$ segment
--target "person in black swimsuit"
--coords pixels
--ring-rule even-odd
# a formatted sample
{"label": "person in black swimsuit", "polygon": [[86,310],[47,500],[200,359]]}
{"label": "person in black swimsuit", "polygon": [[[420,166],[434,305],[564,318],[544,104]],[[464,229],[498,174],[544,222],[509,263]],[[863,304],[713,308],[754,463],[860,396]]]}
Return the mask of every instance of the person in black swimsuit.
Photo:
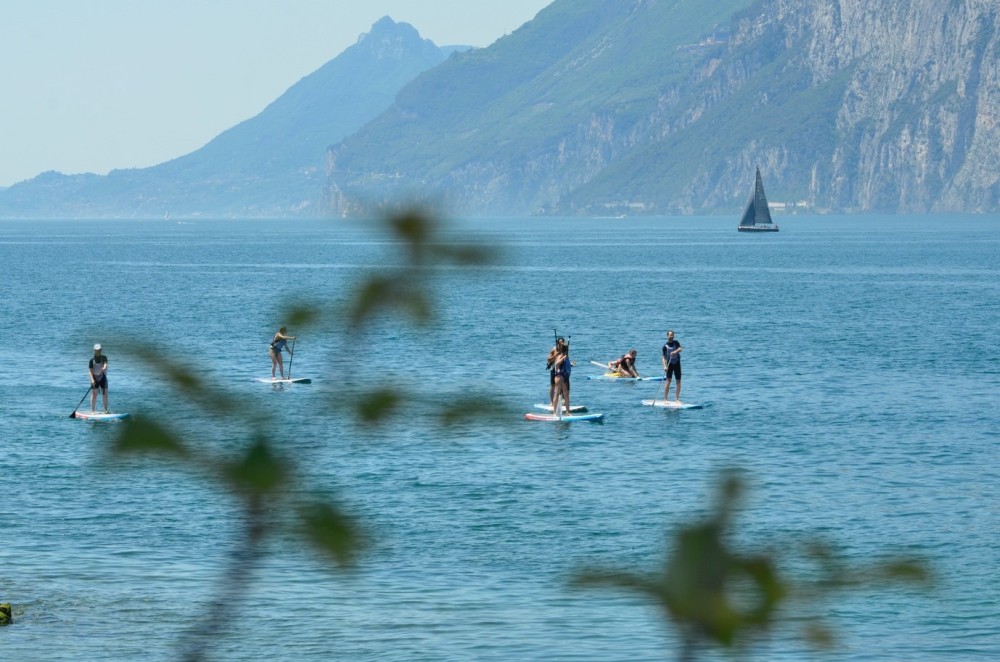
{"label": "person in black swimsuit", "polygon": [[635,361],[637,354],[636,349],[632,349],[618,359],[609,363],[608,368],[610,371],[616,373],[616,376],[637,378],[640,376],[635,366]]}
{"label": "person in black swimsuit", "polygon": [[[568,353],[568,345],[563,337],[558,337],[554,346],[548,354],[546,368],[550,373],[550,382],[549,401],[552,402],[555,396],[556,376],[556,372],[554,368],[554,364],[556,357],[565,349]],[[568,387],[568,379],[567,381],[567,389]]]}
{"label": "person in black swimsuit", "polygon": [[559,415],[559,400],[562,399],[562,405],[565,409],[565,414],[570,414],[571,410],[569,392],[569,384],[572,364],[569,358],[569,346],[565,343],[556,347],[557,351],[552,362],[552,373],[554,384],[552,403],[553,415]]}
{"label": "person in black swimsuit", "polygon": [[291,336],[287,335],[287,329],[283,326],[275,333],[269,346],[269,353],[272,363],[272,379],[274,379],[276,371],[280,371],[281,378],[285,379],[282,354],[283,349],[287,350],[291,356],[292,351],[287,345],[288,340],[294,340],[296,336]]}

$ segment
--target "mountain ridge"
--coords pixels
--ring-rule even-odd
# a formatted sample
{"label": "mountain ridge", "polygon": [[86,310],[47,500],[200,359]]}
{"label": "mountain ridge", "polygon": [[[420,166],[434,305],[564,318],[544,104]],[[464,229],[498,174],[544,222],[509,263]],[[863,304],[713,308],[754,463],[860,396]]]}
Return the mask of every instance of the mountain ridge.
{"label": "mountain ridge", "polygon": [[[925,0],[890,7],[871,0],[846,0],[833,4],[796,0],[731,1],[696,5],[679,0],[556,0],[527,25],[481,53],[472,53],[450,64],[457,74],[438,67],[403,90],[395,106],[331,151],[328,185],[344,204],[330,207],[331,214],[363,214],[403,196],[435,191],[447,206],[468,214],[732,213],[743,205],[755,165],[761,164],[773,199],[800,203],[808,211],[883,212],[997,211],[1000,187],[989,165],[997,161],[1000,131],[991,118],[1000,115],[997,8],[987,0],[963,0],[943,5]],[[436,107],[419,88],[448,87],[436,78],[478,78],[484,61],[519,39],[528,53],[550,53],[532,40],[531,30],[556,35],[551,25],[574,26],[573,57],[550,57],[542,73],[496,95],[466,89],[471,98],[490,101],[467,107],[463,121],[440,125],[436,141],[449,147],[435,155],[416,147],[387,154],[373,148],[386,135],[398,144],[420,146],[431,122],[423,111]],[[535,122],[522,145],[512,132],[494,131],[487,147],[462,148],[480,126],[497,124],[498,108],[515,95],[533,96],[536,106],[507,107],[500,119],[515,127],[531,111],[566,114],[565,122]],[[393,172],[392,187],[380,186],[369,177],[380,169]]]}
{"label": "mountain ridge", "polygon": [[[890,6],[874,0],[816,3],[811,0],[555,0],[520,28],[482,49],[441,49],[421,38],[414,28],[383,18],[351,48],[293,86],[259,115],[228,130],[196,152],[145,170],[114,171],[107,176],[45,174],[0,192],[0,216],[162,216],[165,210],[173,215],[260,216],[369,216],[406,204],[429,204],[462,215],[737,214],[760,164],[771,202],[809,213],[1000,212],[1000,74],[1000,12],[994,0],[918,0]],[[380,61],[397,63],[387,71],[372,68]]]}
{"label": "mountain ridge", "polygon": [[297,82],[256,115],[224,131],[196,151],[148,168],[114,170],[105,176],[92,174],[66,175],[50,171],[0,192],[0,216],[159,217],[168,212],[173,216],[279,216],[314,213],[325,177],[326,149],[390,106],[400,88],[422,71],[441,63],[452,53],[469,48],[462,46],[437,47],[407,23],[397,23],[387,16],[379,20],[349,48]]}

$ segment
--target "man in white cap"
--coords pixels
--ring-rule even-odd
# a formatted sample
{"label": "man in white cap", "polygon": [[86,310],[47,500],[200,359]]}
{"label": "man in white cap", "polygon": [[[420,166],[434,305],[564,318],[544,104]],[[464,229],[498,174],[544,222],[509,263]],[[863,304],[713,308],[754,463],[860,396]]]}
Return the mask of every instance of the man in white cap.
{"label": "man in white cap", "polygon": [[106,356],[102,354],[102,348],[99,343],[94,345],[94,356],[89,361],[89,374],[91,381],[91,412],[95,412],[97,391],[101,390],[103,397],[103,404],[104,412],[108,413],[107,371],[108,365],[108,360]]}

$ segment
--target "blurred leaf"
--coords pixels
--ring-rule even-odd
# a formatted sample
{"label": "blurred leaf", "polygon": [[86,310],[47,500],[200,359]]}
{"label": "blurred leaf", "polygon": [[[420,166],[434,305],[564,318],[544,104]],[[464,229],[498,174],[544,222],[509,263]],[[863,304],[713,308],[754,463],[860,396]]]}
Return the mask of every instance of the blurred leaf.
{"label": "blurred leaf", "polygon": [[389,388],[384,388],[360,396],[357,401],[355,410],[358,417],[364,422],[373,423],[383,420],[398,410],[403,400],[401,393]]}
{"label": "blurred leaf", "polygon": [[882,574],[885,579],[891,581],[905,581],[928,585],[933,582],[933,576],[929,568],[924,562],[917,560],[907,560],[903,559],[890,562],[882,566]]}
{"label": "blurred leaf", "polygon": [[470,266],[481,266],[491,264],[496,261],[496,250],[487,247],[470,245],[453,246],[443,245],[435,248],[435,254],[454,264],[465,267]]}
{"label": "blurred leaf", "polygon": [[510,420],[511,410],[498,403],[495,398],[483,395],[477,395],[454,399],[441,406],[438,413],[439,421],[447,427],[471,420],[482,422],[486,419],[492,419],[497,422]]}
{"label": "blurred leaf", "polygon": [[353,300],[348,307],[349,327],[357,328],[369,321],[383,310],[394,310],[409,314],[413,321],[422,324],[428,322],[432,316],[432,309],[429,298],[423,289],[419,278],[410,271],[395,275],[370,277],[359,289]]}
{"label": "blurred leaf", "polygon": [[352,521],[331,504],[318,502],[300,508],[299,513],[303,533],[308,541],[319,551],[342,567],[349,565],[362,546],[360,535]]}
{"label": "blurred leaf", "polygon": [[131,346],[136,355],[159,372],[176,388],[184,394],[188,396],[191,401],[202,406],[205,410],[215,414],[233,413],[240,407],[236,401],[226,397],[218,390],[205,387],[202,381],[188,363],[175,362],[169,359],[166,351],[157,349],[147,344],[135,344]]}
{"label": "blurred leaf", "polygon": [[832,647],[835,640],[833,633],[830,629],[820,623],[814,622],[806,624],[804,633],[806,640],[811,643],[814,647],[819,648],[827,649]]}
{"label": "blurred leaf", "polygon": [[259,496],[273,492],[286,483],[290,473],[289,468],[286,463],[276,456],[263,438],[258,437],[238,462],[225,463],[223,472],[226,479],[241,493]]}
{"label": "blurred leaf", "polygon": [[122,455],[143,453],[167,455],[181,458],[188,456],[188,451],[180,439],[160,424],[152,420],[141,417],[125,418],[111,449],[114,454]]}
{"label": "blurred leaf", "polygon": [[423,264],[427,246],[434,231],[434,222],[419,212],[410,211],[391,217],[388,221],[389,226],[395,235],[404,242],[408,252],[410,263],[415,267]]}
{"label": "blurred leaf", "polygon": [[320,310],[318,306],[300,303],[293,306],[285,313],[284,317],[287,321],[287,325],[293,328],[303,327],[307,327],[315,323],[320,316]]}

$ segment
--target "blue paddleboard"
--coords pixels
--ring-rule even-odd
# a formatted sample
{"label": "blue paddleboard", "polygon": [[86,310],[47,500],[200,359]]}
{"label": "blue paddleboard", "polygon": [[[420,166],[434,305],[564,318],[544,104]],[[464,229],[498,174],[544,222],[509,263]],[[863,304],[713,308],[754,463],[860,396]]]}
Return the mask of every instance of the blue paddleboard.
{"label": "blue paddleboard", "polygon": [[560,416],[556,416],[552,414],[542,414],[528,413],[524,415],[525,420],[532,421],[557,422],[574,422],[585,421],[594,422],[601,421],[605,418],[603,413],[573,414]]}
{"label": "blue paddleboard", "polygon": [[636,382],[640,381],[655,382],[661,382],[666,380],[665,376],[649,377],[640,377],[636,378],[630,377],[623,377],[610,373],[606,373],[599,376],[588,376],[587,380],[617,381],[615,382]]}

